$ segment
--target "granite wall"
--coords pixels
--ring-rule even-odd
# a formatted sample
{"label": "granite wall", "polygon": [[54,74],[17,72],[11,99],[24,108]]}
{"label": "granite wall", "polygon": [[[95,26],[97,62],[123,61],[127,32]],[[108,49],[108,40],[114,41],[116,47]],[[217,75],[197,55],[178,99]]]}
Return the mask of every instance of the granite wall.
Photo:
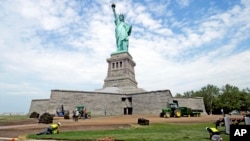
{"label": "granite wall", "polygon": [[35,111],[41,114],[45,112],[48,112],[52,114],[56,114],[56,109],[61,107],[62,104],[65,110],[69,110],[71,114],[76,105],[84,105],[92,114],[92,116],[115,115],[124,115],[124,108],[130,108],[130,114],[159,114],[162,108],[168,106],[166,105],[174,100],[178,100],[179,106],[184,106],[189,107],[193,109],[202,109],[205,113],[204,101],[203,103],[203,98],[173,98],[171,92],[168,90],[160,90],[156,91],[144,92],[129,94],[110,93],[100,92],[79,91],[61,90],[52,90],[50,99],[42,99],[32,100],[30,108],[30,113]]}

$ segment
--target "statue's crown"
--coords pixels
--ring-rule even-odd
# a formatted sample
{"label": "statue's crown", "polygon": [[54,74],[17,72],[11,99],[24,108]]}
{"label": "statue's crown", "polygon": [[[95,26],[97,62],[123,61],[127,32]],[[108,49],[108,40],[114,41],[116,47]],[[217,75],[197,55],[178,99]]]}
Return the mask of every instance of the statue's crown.
{"label": "statue's crown", "polygon": [[118,15],[121,16],[125,17],[125,14],[121,13]]}

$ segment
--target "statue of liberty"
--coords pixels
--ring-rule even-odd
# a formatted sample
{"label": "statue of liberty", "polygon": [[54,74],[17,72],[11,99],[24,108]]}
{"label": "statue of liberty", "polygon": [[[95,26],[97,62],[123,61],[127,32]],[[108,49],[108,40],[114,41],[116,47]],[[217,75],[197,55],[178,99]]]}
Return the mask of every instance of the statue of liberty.
{"label": "statue of liberty", "polygon": [[117,52],[128,52],[128,36],[130,36],[132,30],[132,26],[127,24],[124,22],[124,18],[125,18],[123,14],[119,14],[119,16],[117,16],[115,9],[115,4],[112,4],[111,7],[112,7],[115,19],[115,26],[116,24],[115,32],[116,40]]}

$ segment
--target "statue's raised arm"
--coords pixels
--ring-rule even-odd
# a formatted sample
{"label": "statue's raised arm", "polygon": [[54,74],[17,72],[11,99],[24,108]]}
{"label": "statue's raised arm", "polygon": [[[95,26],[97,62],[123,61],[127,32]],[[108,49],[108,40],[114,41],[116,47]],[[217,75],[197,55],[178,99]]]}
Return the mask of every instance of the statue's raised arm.
{"label": "statue's raised arm", "polygon": [[113,12],[115,20],[117,17],[117,15],[115,9],[115,4],[113,4],[111,5]]}
{"label": "statue's raised arm", "polygon": [[124,14],[119,14],[119,16],[117,16],[115,9],[115,4],[112,4],[111,6],[114,14],[115,20],[115,24],[116,26],[115,31],[116,35],[116,39],[117,53],[122,52],[128,52],[128,36],[130,36],[132,30],[132,26],[125,23],[124,21],[125,19]]}

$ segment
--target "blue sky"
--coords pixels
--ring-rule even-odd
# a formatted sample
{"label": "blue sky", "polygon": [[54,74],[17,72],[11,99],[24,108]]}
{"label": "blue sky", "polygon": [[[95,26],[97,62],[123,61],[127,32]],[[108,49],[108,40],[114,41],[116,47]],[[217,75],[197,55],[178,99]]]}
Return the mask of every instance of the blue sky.
{"label": "blue sky", "polygon": [[125,14],[125,21],[133,26],[132,34],[129,39],[129,52],[136,63],[135,71],[138,86],[148,91],[170,89],[173,95],[192,90],[198,90],[209,83],[219,87],[229,84],[236,86],[241,89],[250,88],[250,0],[244,0],[144,0],[126,0],[122,1],[110,0],[101,1],[82,0],[7,0],[0,2],[0,98],[0,113],[7,112],[28,112],[31,100],[49,98],[51,89],[78,90],[91,91],[102,88],[107,72],[108,65],[106,59],[116,50],[114,29],[115,29],[113,13],[110,5],[116,2],[116,12]]}

